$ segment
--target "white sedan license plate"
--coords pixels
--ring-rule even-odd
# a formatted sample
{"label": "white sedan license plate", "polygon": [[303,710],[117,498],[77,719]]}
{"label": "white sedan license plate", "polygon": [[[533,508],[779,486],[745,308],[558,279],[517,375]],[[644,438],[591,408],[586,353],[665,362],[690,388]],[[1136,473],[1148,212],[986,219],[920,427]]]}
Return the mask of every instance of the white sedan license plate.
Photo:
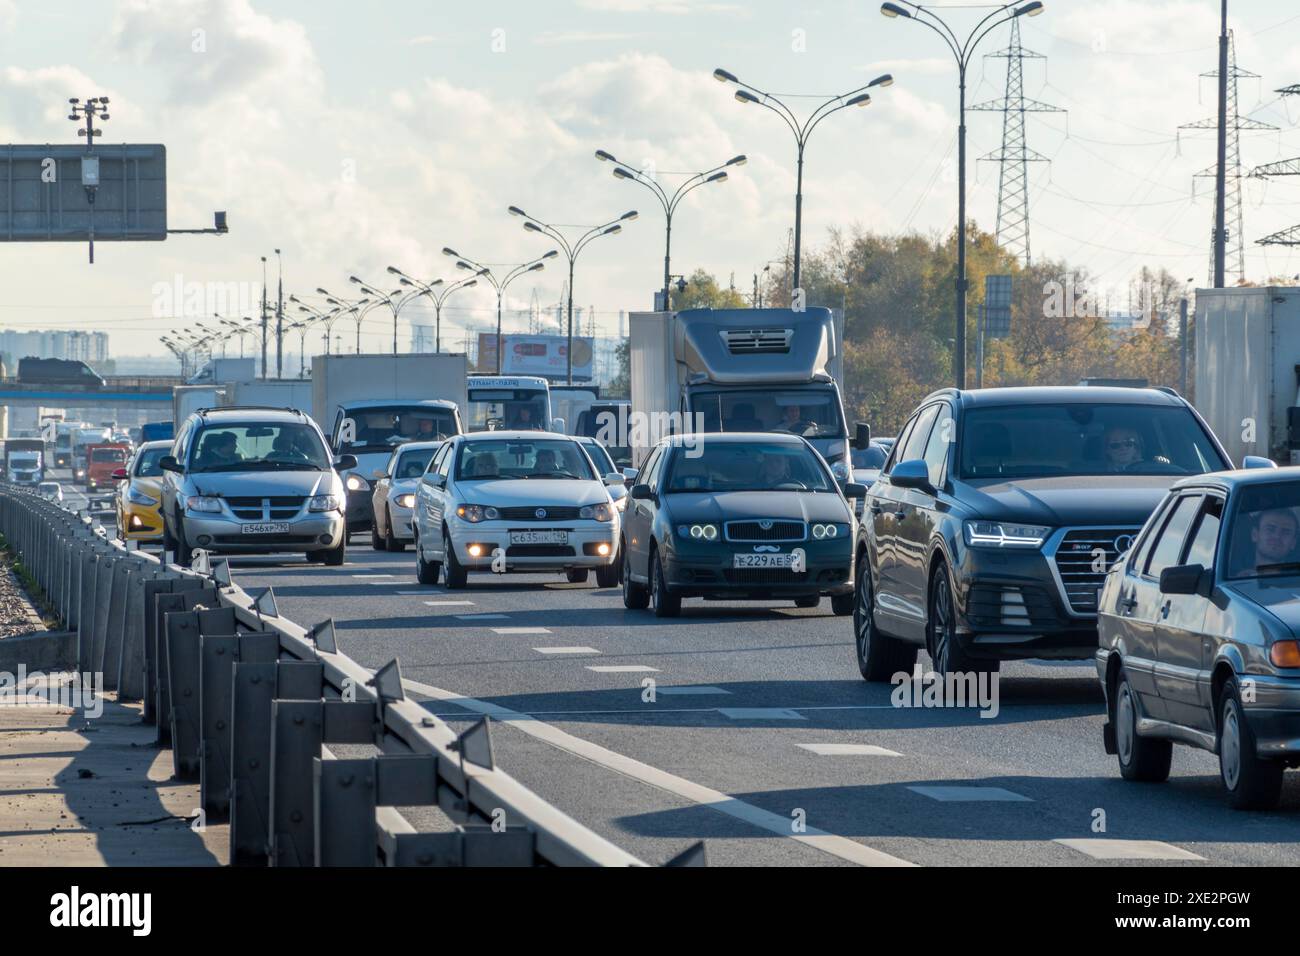
{"label": "white sedan license plate", "polygon": [[242,525],[241,530],[243,534],[281,534],[288,533],[290,526],[286,523],[249,523]]}
{"label": "white sedan license plate", "polygon": [[792,564],[792,554],[773,554],[767,553],[765,554],[734,554],[733,559],[733,568],[790,568]]}
{"label": "white sedan license plate", "polygon": [[565,530],[544,530],[540,531],[510,531],[510,544],[514,545],[523,544],[567,544],[569,532]]}

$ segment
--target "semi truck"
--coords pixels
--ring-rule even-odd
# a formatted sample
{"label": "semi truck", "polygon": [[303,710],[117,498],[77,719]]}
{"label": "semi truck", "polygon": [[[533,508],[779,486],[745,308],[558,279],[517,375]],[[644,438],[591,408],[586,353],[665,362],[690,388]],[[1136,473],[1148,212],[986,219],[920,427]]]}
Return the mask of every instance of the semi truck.
{"label": "semi truck", "polygon": [[812,307],[802,311],[786,309],[701,309],[630,314],[630,376],[632,412],[626,444],[631,446],[634,465],[639,468],[656,441],[670,433],[773,431],[801,434],[822,454],[839,481],[847,481],[851,472],[850,443],[839,383],[842,377],[842,317],[826,308]]}
{"label": "semi truck", "polygon": [[373,525],[372,485],[382,475],[393,447],[405,441],[429,440],[461,433],[460,410],[466,406],[467,357],[461,353],[417,353],[406,355],[371,354],[315,356],[311,367],[311,410],[325,432],[335,455],[354,455],[358,462],[356,468],[341,472],[347,493],[348,532],[368,531]]}
{"label": "semi truck", "polygon": [[19,484],[36,485],[44,478],[44,465],[45,445],[44,438],[7,438],[4,444],[4,473],[8,480]]}
{"label": "semi truck", "polygon": [[1250,456],[1268,458],[1279,464],[1300,464],[1300,287],[1259,287],[1249,288],[1203,289],[1196,292],[1195,327],[1196,373],[1193,405],[1223,443],[1235,465],[1242,466]]}

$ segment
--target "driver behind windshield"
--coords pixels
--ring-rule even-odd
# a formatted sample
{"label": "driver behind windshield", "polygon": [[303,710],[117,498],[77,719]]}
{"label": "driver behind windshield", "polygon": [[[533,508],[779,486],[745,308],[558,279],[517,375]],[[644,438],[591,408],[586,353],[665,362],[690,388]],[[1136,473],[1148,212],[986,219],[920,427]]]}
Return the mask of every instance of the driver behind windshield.
{"label": "driver behind windshield", "polygon": [[759,471],[761,484],[767,487],[773,487],[791,481],[788,456],[776,453],[763,454]]}
{"label": "driver behind windshield", "polygon": [[200,467],[207,469],[213,469],[237,463],[243,460],[237,449],[237,439],[233,432],[222,431],[211,434],[205,438],[199,458]]}
{"label": "driver behind windshield", "polygon": [[796,404],[784,405],[782,419],[779,429],[802,435],[813,423],[804,418],[802,407]]}
{"label": "driver behind windshield", "polygon": [[1120,472],[1128,470],[1130,466],[1143,461],[1143,447],[1141,437],[1134,429],[1123,426],[1116,426],[1107,430],[1103,440],[1106,462],[1106,470],[1112,472]]}

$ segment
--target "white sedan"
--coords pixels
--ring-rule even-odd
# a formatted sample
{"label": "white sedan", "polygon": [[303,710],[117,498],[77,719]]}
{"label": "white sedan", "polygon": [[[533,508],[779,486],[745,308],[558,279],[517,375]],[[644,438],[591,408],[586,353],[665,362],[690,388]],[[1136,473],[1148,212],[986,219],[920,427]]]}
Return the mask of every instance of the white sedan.
{"label": "white sedan", "polygon": [[415,494],[420,480],[442,441],[406,442],[395,448],[381,476],[375,483],[372,494],[373,516],[371,538],[373,550],[400,552],[414,538],[412,529]]}
{"label": "white sedan", "polygon": [[621,474],[598,475],[590,458],[572,437],[535,431],[492,431],[454,436],[438,450],[421,480],[416,494],[414,527],[417,577],[422,584],[435,584],[442,572],[447,588],[464,588],[469,571],[504,572],[565,571],[571,576],[595,568],[599,587],[617,586],[616,555],[620,521],[608,488],[623,481]]}

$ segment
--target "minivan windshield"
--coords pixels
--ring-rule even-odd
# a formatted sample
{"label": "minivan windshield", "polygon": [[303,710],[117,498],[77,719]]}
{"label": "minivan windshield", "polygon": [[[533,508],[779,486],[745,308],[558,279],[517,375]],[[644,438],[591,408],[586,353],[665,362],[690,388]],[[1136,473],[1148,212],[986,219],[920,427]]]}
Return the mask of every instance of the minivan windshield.
{"label": "minivan windshield", "polygon": [[815,453],[803,443],[705,441],[693,449],[681,448],[676,451],[666,481],[667,493],[747,491],[800,491],[831,492],[835,486]]}
{"label": "minivan windshield", "polygon": [[1230,468],[1192,412],[1184,406],[1078,402],[972,407],[963,416],[959,473],[962,478],[1024,479],[1065,475],[1193,475]]}
{"label": "minivan windshield", "polygon": [[728,390],[724,392],[694,392],[691,397],[692,409],[703,417],[702,432],[786,432],[806,437],[840,437],[844,435],[843,419],[837,392],[829,388],[812,388],[798,391],[746,390]]}
{"label": "minivan windshield", "polygon": [[190,470],[194,472],[218,472],[268,470],[306,470],[327,471],[333,466],[317,431],[308,424],[272,422],[259,423],[209,425],[199,430],[192,442]]}

